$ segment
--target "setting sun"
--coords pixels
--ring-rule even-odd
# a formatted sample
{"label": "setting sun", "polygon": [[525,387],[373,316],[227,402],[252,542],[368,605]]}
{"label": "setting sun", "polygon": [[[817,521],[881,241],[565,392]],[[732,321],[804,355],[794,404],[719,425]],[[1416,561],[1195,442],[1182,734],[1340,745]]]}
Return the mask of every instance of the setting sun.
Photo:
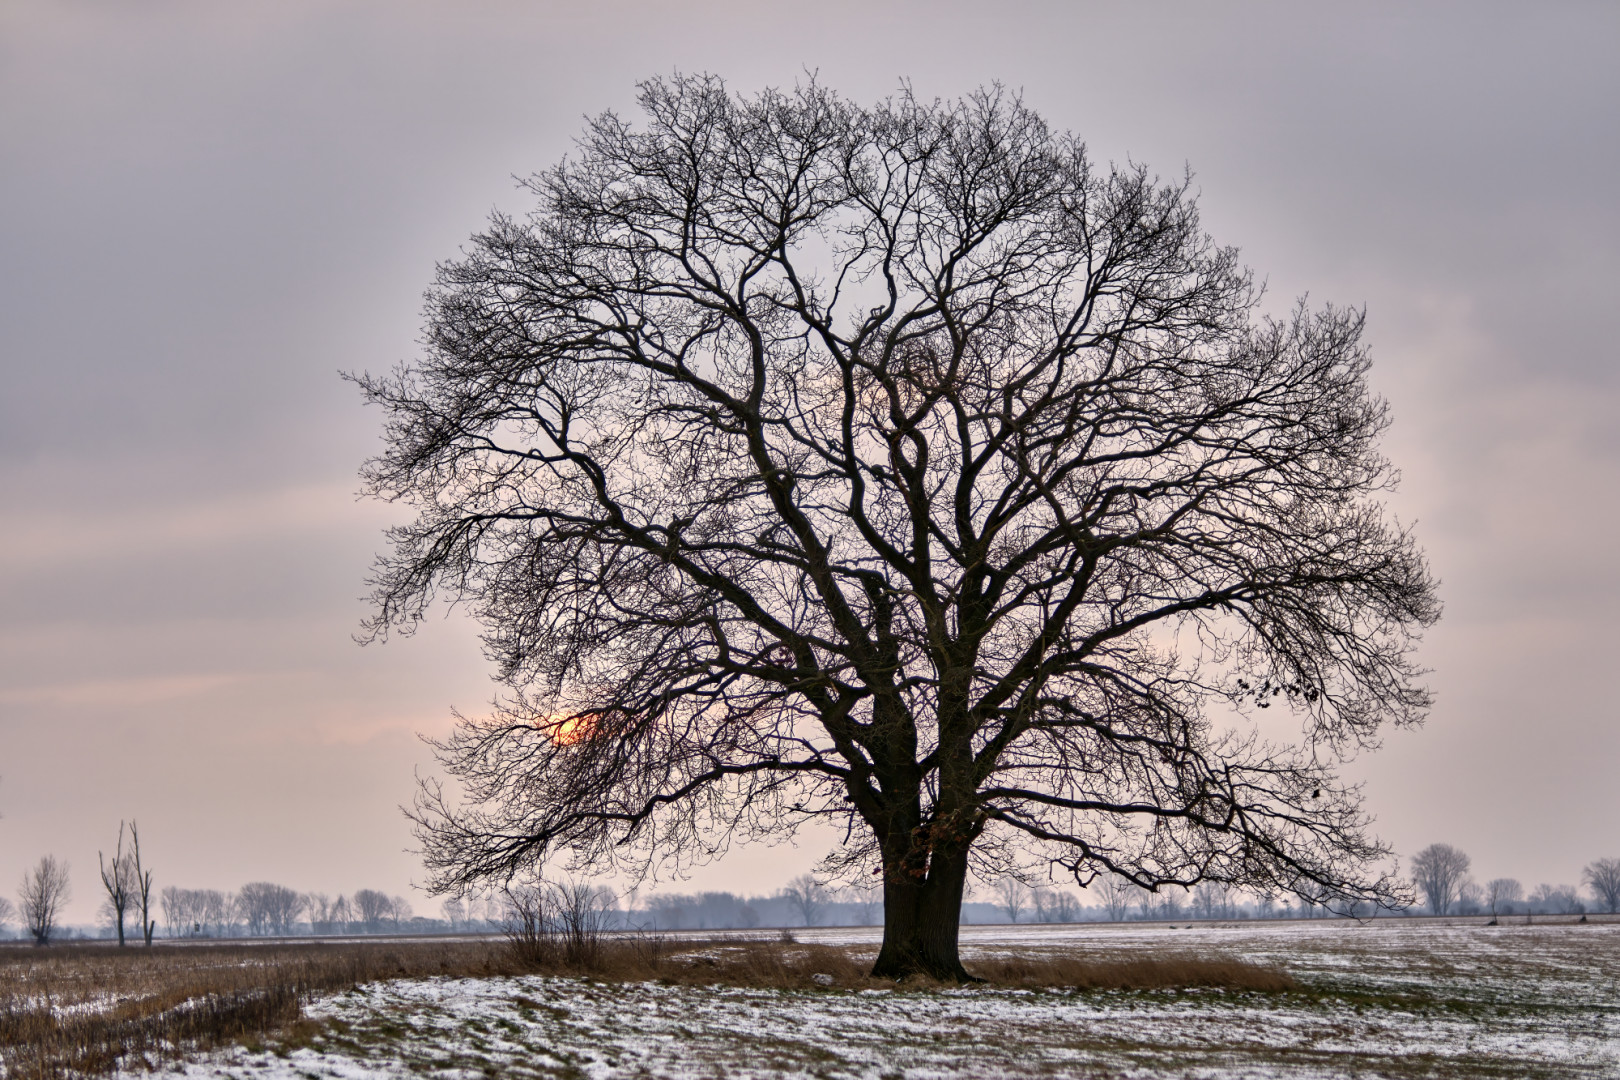
{"label": "setting sun", "polygon": [[574,714],[572,715],[554,715],[545,723],[539,726],[546,731],[553,744],[560,746],[572,745],[590,736],[594,729],[594,716],[590,714]]}

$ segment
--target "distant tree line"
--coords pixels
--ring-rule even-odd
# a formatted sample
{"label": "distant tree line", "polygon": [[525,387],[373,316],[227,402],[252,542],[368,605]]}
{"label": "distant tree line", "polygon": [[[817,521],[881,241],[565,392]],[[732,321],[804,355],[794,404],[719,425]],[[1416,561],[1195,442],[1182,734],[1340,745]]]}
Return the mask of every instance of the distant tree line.
{"label": "distant tree line", "polygon": [[[248,882],[235,892],[167,886],[155,895],[164,935],[172,938],[410,933],[486,933],[506,931],[520,918],[522,905],[514,894],[446,899],[437,918],[416,916],[408,899],[365,888],[350,894],[302,893],[271,881]],[[1008,875],[993,884],[986,899],[975,899],[971,885],[961,912],[964,923],[1044,923],[1311,918],[1329,915],[1325,902],[1312,903],[1310,895],[1267,896],[1207,881],[1192,889],[1147,890],[1114,876],[1099,877],[1081,894]],[[882,916],[879,886],[835,886],[805,873],[772,894],[745,897],[726,891],[654,894],[622,906],[610,889],[586,886],[593,915],[608,929],[697,930],[877,925]],[[1505,917],[1620,912],[1620,858],[1597,859],[1583,868],[1580,885],[1543,883],[1528,892],[1516,878],[1497,877],[1480,884],[1472,878],[1470,856],[1450,844],[1436,843],[1421,850],[1410,860],[1416,911],[1436,915]],[[127,851],[123,824],[111,859],[101,856],[102,924],[107,934],[126,942],[126,918],[135,917],[138,937],[148,945],[159,928],[153,913],[153,872],[141,861],[138,830],[130,823]],[[19,886],[16,904],[0,896],[0,935],[16,924],[23,935],[41,945],[62,934],[61,914],[72,895],[69,865],[47,854],[28,870]]]}
{"label": "distant tree line", "polygon": [[245,884],[235,894],[206,889],[164,888],[159,895],[165,930],[172,937],[288,936],[298,934],[330,935],[403,932],[415,929],[411,904],[404,897],[388,895],[378,890],[362,889],[349,896],[317,892],[302,893],[275,883],[262,881]]}
{"label": "distant tree line", "polygon": [[1527,894],[1519,880],[1500,876],[1479,885],[1469,874],[1472,862],[1467,854],[1452,845],[1437,842],[1425,848],[1412,857],[1413,882],[1428,913],[1435,915],[1490,915],[1492,919],[1514,915],[1578,915],[1590,911],[1610,913],[1620,912],[1620,858],[1597,859],[1582,870],[1581,883],[1588,891],[1584,900],[1579,887],[1569,884],[1540,884]]}

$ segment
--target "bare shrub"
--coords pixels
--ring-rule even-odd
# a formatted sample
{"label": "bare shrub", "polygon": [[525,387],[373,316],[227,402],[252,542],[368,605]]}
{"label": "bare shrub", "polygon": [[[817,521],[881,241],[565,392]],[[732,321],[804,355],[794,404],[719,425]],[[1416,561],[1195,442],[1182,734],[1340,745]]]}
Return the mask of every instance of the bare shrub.
{"label": "bare shrub", "polygon": [[503,930],[509,951],[514,960],[526,966],[539,968],[555,961],[556,953],[546,910],[546,897],[543,889],[535,887],[520,887],[507,889],[508,913]]}
{"label": "bare shrub", "polygon": [[609,890],[583,882],[540,882],[509,888],[506,893],[510,911],[504,933],[512,956],[519,962],[537,969],[562,969],[572,971],[601,971],[604,960],[604,938],[614,896]]}

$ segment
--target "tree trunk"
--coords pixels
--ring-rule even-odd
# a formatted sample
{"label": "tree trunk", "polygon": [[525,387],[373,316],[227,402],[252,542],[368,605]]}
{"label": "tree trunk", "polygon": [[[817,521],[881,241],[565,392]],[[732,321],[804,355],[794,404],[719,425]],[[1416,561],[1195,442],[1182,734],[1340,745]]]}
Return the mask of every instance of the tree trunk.
{"label": "tree trunk", "polygon": [[924,974],[948,982],[977,981],[961,965],[958,944],[960,916],[967,866],[967,847],[934,852],[921,878],[909,873],[904,863],[885,867],[883,943],[871,974],[875,977],[901,979],[914,974]]}

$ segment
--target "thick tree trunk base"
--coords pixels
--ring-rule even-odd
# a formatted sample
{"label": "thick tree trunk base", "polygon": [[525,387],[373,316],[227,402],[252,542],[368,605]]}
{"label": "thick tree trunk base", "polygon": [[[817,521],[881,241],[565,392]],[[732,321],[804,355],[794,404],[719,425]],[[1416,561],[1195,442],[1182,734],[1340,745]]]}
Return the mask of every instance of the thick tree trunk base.
{"label": "thick tree trunk base", "polygon": [[962,966],[959,954],[959,925],[966,870],[966,848],[943,855],[936,852],[925,879],[908,881],[903,874],[890,871],[885,889],[883,944],[872,970],[872,977],[899,980],[918,975],[950,983],[980,982]]}

